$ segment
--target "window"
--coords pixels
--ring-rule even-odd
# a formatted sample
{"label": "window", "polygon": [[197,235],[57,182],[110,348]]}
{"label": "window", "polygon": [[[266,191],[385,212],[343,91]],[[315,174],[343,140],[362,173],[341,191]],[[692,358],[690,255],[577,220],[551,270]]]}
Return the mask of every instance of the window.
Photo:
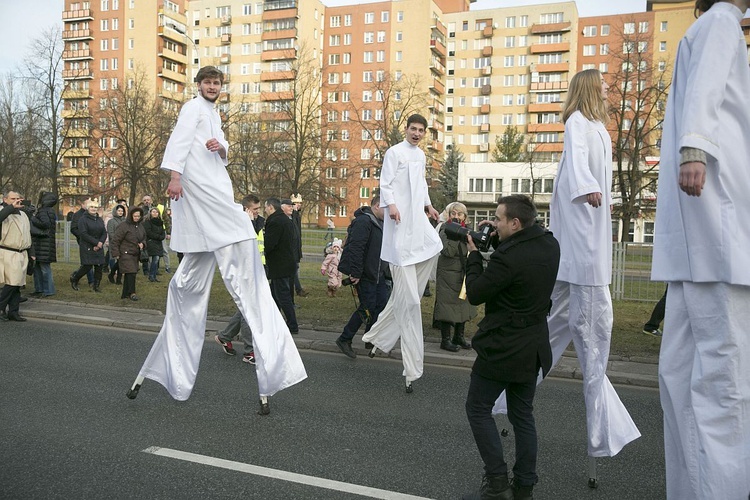
{"label": "window", "polygon": [[583,48],[583,56],[592,56],[596,55],[596,46],[594,45],[584,45]]}
{"label": "window", "polygon": [[564,13],[559,12],[557,13],[548,13],[540,15],[540,24],[555,24],[564,22]]}
{"label": "window", "polygon": [[363,71],[363,82],[372,82],[373,80],[373,72],[371,71]]}
{"label": "window", "polygon": [[623,29],[623,33],[626,34],[634,34],[635,32],[635,23],[629,22],[631,23],[625,23]]}
{"label": "window", "polygon": [[660,24],[660,32],[666,32],[668,29],[668,22],[666,21],[662,21]]}
{"label": "window", "polygon": [[362,119],[363,121],[367,121],[372,120],[372,111],[370,110],[364,109],[366,110],[362,110]]}
{"label": "window", "polygon": [[504,56],[504,67],[513,67],[514,65],[514,56],[510,55],[511,56]]}
{"label": "window", "polygon": [[648,42],[644,41],[640,41],[639,43],[638,41],[638,51],[639,53],[643,53],[647,51],[647,48]]}
{"label": "window", "polygon": [[102,21],[101,19],[100,25],[101,31],[108,31],[109,29],[109,20],[107,19],[103,19]]}
{"label": "window", "polygon": [[397,62],[401,62],[402,60],[402,51],[397,51],[395,55],[395,59]]}
{"label": "window", "polygon": [[351,26],[352,22],[352,18],[351,14],[348,14],[344,16],[344,26]]}
{"label": "window", "polygon": [[342,75],[342,83],[347,84],[351,83],[351,73],[349,72],[344,72]]}
{"label": "window", "polygon": [[361,186],[359,196],[360,194],[360,198],[365,198],[369,199],[370,195],[370,188],[368,187],[362,187]]}
{"label": "window", "polygon": [[341,25],[341,16],[332,16],[331,15],[329,25],[330,23],[330,27],[340,27]]}
{"label": "window", "polygon": [[360,159],[364,160],[368,160],[371,159],[371,152],[369,148],[362,148],[361,150]]}
{"label": "window", "polygon": [[502,117],[502,124],[507,126],[508,125],[512,125],[512,119],[513,115],[511,114],[503,114]]}
{"label": "window", "polygon": [[527,15],[523,15],[519,17],[519,27],[527,27],[528,25],[528,17]]}
{"label": "window", "polygon": [[325,210],[325,216],[328,217],[335,217],[336,215],[335,207],[329,206],[331,205],[326,205]]}
{"label": "window", "polygon": [[608,63],[604,62],[605,63],[600,63],[599,68],[600,73],[606,74],[608,71]]}
{"label": "window", "polygon": [[667,49],[667,45],[666,41],[661,41],[659,44],[659,51],[661,52],[665,52]]}
{"label": "window", "polygon": [[339,207],[339,216],[342,217],[347,217],[347,207],[344,205],[343,205]]}
{"label": "window", "polygon": [[649,29],[649,23],[646,21],[641,21],[643,22],[639,22],[639,33],[647,33]]}
{"label": "window", "polygon": [[377,34],[377,39],[378,43],[382,43],[385,42],[386,36],[386,32],[384,31],[378,31]]}
{"label": "window", "polygon": [[403,40],[403,32],[399,31],[397,33],[396,31],[396,36],[395,38],[396,42],[402,42]]}
{"label": "window", "polygon": [[[366,167],[362,167],[364,168],[361,168],[361,179],[369,179],[370,177],[370,168]],[[369,150],[367,150],[368,152],[369,155]],[[369,191],[368,194],[367,196],[369,196]]]}
{"label": "window", "polygon": [[369,12],[364,14],[364,23],[366,24],[370,24],[374,23],[374,12]]}
{"label": "window", "polygon": [[503,100],[502,98],[503,106],[512,106],[513,104],[513,95],[511,94],[506,94],[508,95],[503,95]]}
{"label": "window", "polygon": [[597,26],[593,25],[595,26],[585,26],[583,30],[583,36],[586,37],[592,37],[597,36]]}
{"label": "window", "polygon": [[404,12],[402,11],[398,11],[397,14],[397,22],[403,22],[404,18]]}
{"label": "window", "polygon": [[342,141],[348,141],[350,138],[350,134],[348,129],[342,129],[340,132],[340,137]]}
{"label": "window", "polygon": [[329,46],[339,46],[341,41],[341,35],[330,35],[329,38]]}
{"label": "window", "polygon": [[658,64],[658,70],[661,71],[665,71],[666,69],[666,62],[664,61],[659,61]]}
{"label": "window", "polygon": [[511,48],[515,47],[515,37],[511,36],[506,36],[505,39],[505,48]]}
{"label": "window", "polygon": [[608,36],[610,33],[610,26],[607,24],[601,26],[601,36]]}
{"label": "window", "polygon": [[516,18],[514,17],[506,17],[505,20],[505,28],[515,28],[516,24]]}
{"label": "window", "polygon": [[608,55],[609,53],[609,44],[604,43],[606,44],[600,44],[600,55]]}
{"label": "window", "polygon": [[339,54],[329,54],[329,65],[336,65],[340,64],[341,55]]}
{"label": "window", "polygon": [[374,43],[374,32],[365,32],[364,35],[364,42],[365,44],[369,44]]}
{"label": "window", "polygon": [[346,33],[345,35],[344,33],[343,44],[346,45],[351,45],[352,41],[351,43],[352,38],[350,33]]}
{"label": "window", "polygon": [[351,53],[344,53],[343,56],[343,64],[345,64],[346,65],[351,63]]}
{"label": "window", "polygon": [[362,96],[362,101],[365,102],[371,102],[372,100],[372,96],[373,94],[371,90],[364,90]]}
{"label": "window", "polygon": [[371,51],[365,51],[363,54],[363,59],[364,63],[372,63],[373,61],[373,52]]}
{"label": "window", "polygon": [[102,39],[100,43],[100,49],[103,51],[107,51],[108,49],[109,40],[107,39]]}
{"label": "window", "polygon": [[524,74],[522,74],[517,76],[517,85],[520,86],[526,86],[528,83],[528,75]]}
{"label": "window", "polygon": [[386,23],[389,22],[389,16],[390,12],[388,11],[382,11],[381,14],[381,21],[382,23]]}
{"label": "window", "polygon": [[504,77],[503,86],[508,87],[513,86],[514,84],[514,76],[512,75],[505,75]]}

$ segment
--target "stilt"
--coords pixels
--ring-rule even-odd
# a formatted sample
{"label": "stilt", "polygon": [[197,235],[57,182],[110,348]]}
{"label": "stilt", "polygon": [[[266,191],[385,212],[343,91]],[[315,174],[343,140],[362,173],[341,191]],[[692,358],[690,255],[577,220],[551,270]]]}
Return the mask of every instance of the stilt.
{"label": "stilt", "polygon": [[132,387],[127,391],[126,396],[130,399],[135,399],[137,396],[144,379],[144,377],[139,375],[136,379]]}
{"label": "stilt", "polygon": [[411,393],[413,392],[413,388],[411,383],[407,378],[406,383],[406,393]]}
{"label": "stilt", "polygon": [[589,471],[589,477],[588,484],[589,488],[595,489],[598,487],[597,472],[597,468],[596,461],[595,457],[589,457],[588,469]]}
{"label": "stilt", "polygon": [[259,415],[269,415],[270,413],[270,409],[268,401],[268,398],[265,396],[261,396],[260,401],[260,409],[258,412]]}
{"label": "stilt", "polygon": [[371,358],[374,358],[376,354],[377,349],[374,345],[371,350],[368,352],[368,356]]}

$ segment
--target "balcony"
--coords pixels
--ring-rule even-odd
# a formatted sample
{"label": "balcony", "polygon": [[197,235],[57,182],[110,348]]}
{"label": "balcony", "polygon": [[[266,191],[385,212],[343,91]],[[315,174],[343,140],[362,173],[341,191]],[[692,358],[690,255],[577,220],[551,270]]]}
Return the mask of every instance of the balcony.
{"label": "balcony", "polygon": [[484,104],[480,106],[480,113],[483,114],[489,114],[491,111],[491,105],[489,104]]}
{"label": "balcony", "polygon": [[492,66],[487,66],[483,68],[482,69],[482,75],[485,76],[490,76],[492,73]]}
{"label": "balcony", "polygon": [[571,22],[570,21],[566,22],[545,24],[533,24],[531,28],[531,33],[535,35],[547,33],[566,32],[571,30]]}
{"label": "balcony", "polygon": [[67,30],[62,32],[62,36],[64,41],[79,40],[85,40],[83,39],[93,40],[94,38],[90,29],[80,29],[78,30]]}
{"label": "balcony", "polygon": [[479,144],[478,148],[480,152],[488,152],[489,150],[489,143],[481,143],[483,144]]}
{"label": "balcony", "polygon": [[436,78],[433,78],[433,80],[430,86],[430,90],[431,90],[441,95],[445,94],[445,85]]}
{"label": "balcony", "polygon": [[443,131],[444,127],[442,123],[433,117],[432,119],[428,120],[428,128],[437,131]]}
{"label": "balcony", "polygon": [[284,39],[297,38],[297,28],[291,28],[289,29],[264,31],[261,37],[263,41],[280,39]]}
{"label": "balcony", "polygon": [[493,47],[491,46],[484,46],[482,50],[482,56],[484,57],[488,57],[492,56],[493,52]]}
{"label": "balcony", "polygon": [[91,157],[90,148],[70,148],[63,151],[63,157]]}
{"label": "balcony", "polygon": [[158,35],[165,38],[170,40],[178,44],[185,44],[186,39],[186,35],[178,32],[171,28],[167,26],[158,26]]}
{"label": "balcony", "polygon": [[561,122],[557,123],[546,123],[538,124],[540,123],[532,124],[528,124],[527,127],[528,133],[556,132],[564,132],[564,124]]}
{"label": "balcony", "polygon": [[75,60],[94,59],[89,49],[81,49],[79,50],[67,50],[63,51],[62,56],[64,60]]}
{"label": "balcony", "polygon": [[296,52],[294,48],[289,49],[265,50],[261,53],[261,61],[268,61],[279,60],[294,59],[296,56]]}
{"label": "balcony", "polygon": [[232,16],[230,15],[224,15],[220,17],[220,23],[223,25],[227,25],[231,24]]}
{"label": "balcony", "polygon": [[88,186],[68,186],[60,185],[59,190],[60,188],[60,196],[83,196],[89,194],[89,190]]}
{"label": "balcony", "polygon": [[444,65],[440,62],[438,58],[433,58],[433,59],[430,64],[430,69],[432,70],[439,75],[442,76],[445,74],[446,69]]}
{"label": "balcony", "polygon": [[219,99],[218,99],[220,103],[228,103],[230,100],[230,96],[228,93],[222,92],[219,97]]}
{"label": "balcony", "polygon": [[444,111],[444,104],[440,101],[437,99],[432,99],[432,100],[428,106],[430,110],[434,112],[441,113]]}
{"label": "balcony", "polygon": [[160,89],[158,95],[160,98],[173,101],[182,102],[185,100],[185,96],[183,92],[175,92],[164,89]]}
{"label": "balcony", "polygon": [[[165,68],[160,68],[159,71],[158,76],[162,78],[174,81],[181,83],[186,83],[186,75],[177,71]],[[227,80],[226,74],[224,80],[224,82],[228,81]]]}
{"label": "balcony", "polygon": [[186,55],[166,48],[164,48],[159,54],[160,57],[186,65],[188,60]]}
{"label": "balcony", "polygon": [[489,132],[490,130],[490,124],[488,123],[484,123],[480,125],[480,132]]}
{"label": "balcony", "polygon": [[568,84],[567,80],[562,82],[532,82],[530,85],[530,91],[552,91],[556,90],[565,91],[568,89]]}
{"label": "balcony", "polygon": [[446,58],[446,48],[443,43],[436,39],[430,39],[430,46],[433,52],[440,56],[442,58]]}
{"label": "balcony", "polygon": [[61,116],[63,119],[82,118],[89,118],[92,116],[87,108],[85,109],[63,109],[61,112]]}
{"label": "balcony", "polygon": [[89,130],[83,127],[81,128],[70,128],[66,130],[64,134],[66,138],[84,138],[89,137]]}
{"label": "balcony", "polygon": [[63,79],[89,79],[93,78],[93,74],[91,69],[87,68],[83,68],[79,69],[70,69],[62,71],[62,75]]}
{"label": "balcony", "polygon": [[447,35],[447,30],[445,26],[441,21],[436,18],[433,18],[433,25],[432,23],[431,29],[438,31],[444,37],[448,36]]}
{"label": "balcony", "polygon": [[280,92],[261,92],[260,97],[262,101],[269,101],[290,100],[293,98],[293,91],[282,91]]}
{"label": "balcony", "polygon": [[563,142],[557,142],[555,143],[537,143],[533,144],[534,151],[535,153],[546,152],[563,152]]}
{"label": "balcony", "polygon": [[551,72],[555,72],[557,73],[570,71],[570,66],[568,60],[560,63],[540,64],[535,65],[532,70],[540,73]]}
{"label": "balcony", "polygon": [[[294,3],[292,3],[292,7],[285,8],[273,10],[264,10],[262,16],[262,20],[265,21],[281,19],[296,18],[298,17],[298,11],[296,7],[294,7]],[[267,8],[268,4],[263,8]]]}
{"label": "balcony", "polygon": [[94,18],[92,14],[90,9],[81,9],[75,10],[63,11],[62,16],[63,22],[78,21],[83,21],[87,20],[92,21]]}
{"label": "balcony", "polygon": [[540,44],[531,44],[530,50],[531,54],[550,53],[570,52],[570,42],[562,42],[562,43]]}
{"label": "balcony", "polygon": [[494,30],[492,25],[490,25],[483,28],[482,32],[482,36],[486,38],[489,38],[493,36]]}
{"label": "balcony", "polygon": [[222,34],[220,38],[220,42],[222,45],[226,45],[231,43],[232,37],[231,33],[225,33],[227,34]]}
{"label": "balcony", "polygon": [[294,79],[295,72],[291,71],[263,71],[261,74],[261,81],[271,81],[286,80],[290,80]]}
{"label": "balcony", "polygon": [[560,112],[562,108],[562,102],[556,102],[552,103],[537,103],[529,104],[528,109],[529,113],[541,113],[556,112]]}
{"label": "balcony", "polygon": [[220,64],[229,64],[231,61],[231,55],[229,54],[225,54],[220,57]]}
{"label": "balcony", "polygon": [[443,143],[437,140],[429,140],[427,144],[428,149],[435,151],[442,151],[443,149]]}
{"label": "balcony", "polygon": [[84,90],[75,90],[68,88],[62,91],[62,99],[85,99],[91,97],[90,91],[88,89]]}
{"label": "balcony", "polygon": [[491,90],[491,85],[483,85],[481,88],[481,94],[486,96],[491,94],[492,88]]}

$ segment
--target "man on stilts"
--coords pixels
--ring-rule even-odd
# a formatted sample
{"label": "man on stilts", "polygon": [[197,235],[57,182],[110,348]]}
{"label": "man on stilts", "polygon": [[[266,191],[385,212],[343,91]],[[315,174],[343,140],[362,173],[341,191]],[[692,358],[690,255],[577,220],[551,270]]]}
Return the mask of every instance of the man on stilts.
{"label": "man on stilts", "polygon": [[267,398],[278,391],[302,381],[307,375],[290,333],[280,313],[274,304],[262,265],[251,220],[245,214],[241,205],[234,203],[232,183],[226,170],[228,144],[221,129],[221,119],[214,107],[223,83],[223,73],[213,66],[200,68],[196,78],[199,96],[184,105],[166,148],[161,168],[172,172],[167,192],[172,200],[173,223],[171,249],[185,254],[169,285],[164,324],[127,397],[135,399],[144,377],[161,383],[175,400],[186,401],[193,390],[202,351],[208,302],[214,271],[217,264],[227,288],[252,331],[261,406],[259,414],[270,414]]}
{"label": "man on stilts", "polygon": [[421,296],[442,248],[442,242],[425,214],[436,220],[440,214],[432,207],[425,178],[425,154],[418,146],[426,131],[428,121],[420,115],[416,114],[408,117],[404,141],[388,149],[384,157],[380,180],[380,205],[385,211],[381,257],[383,261],[389,262],[394,285],[390,299],[369,332],[363,336],[363,341],[374,344],[369,357],[374,357],[377,348],[389,353],[400,337],[406,387],[406,392],[412,392],[412,382],[420,378],[423,372],[424,349],[421,310]]}

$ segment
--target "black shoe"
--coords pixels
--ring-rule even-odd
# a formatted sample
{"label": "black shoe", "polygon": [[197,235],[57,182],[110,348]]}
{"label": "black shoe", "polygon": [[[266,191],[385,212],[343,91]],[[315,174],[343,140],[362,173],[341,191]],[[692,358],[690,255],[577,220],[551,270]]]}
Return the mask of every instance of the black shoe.
{"label": "black shoe", "polygon": [[371,349],[375,346],[370,342],[365,342],[364,347],[368,350],[373,350]]}
{"label": "black shoe", "polygon": [[344,354],[349,358],[356,359],[357,355],[353,350],[350,342],[342,341],[340,338],[335,341],[336,344],[342,352]]}
{"label": "black shoe", "polygon": [[30,294],[29,293],[29,297],[35,298],[39,298],[43,296],[44,295],[43,292],[36,292],[36,291]]}
{"label": "black shoe", "polygon": [[9,319],[5,313],[0,313],[0,322],[8,322],[9,320]]}
{"label": "black shoe", "polygon": [[108,274],[108,279],[110,283],[115,284],[115,279],[113,275],[112,274]]}
{"label": "black shoe", "polygon": [[70,283],[73,290],[78,291],[80,290],[77,280],[75,280],[74,275],[71,275],[70,278]]}
{"label": "black shoe", "polygon": [[459,347],[450,342],[450,340],[442,340],[439,348],[450,352],[457,352],[461,349]]}
{"label": "black shoe", "polygon": [[515,480],[511,480],[511,485],[513,493],[513,500],[533,500],[533,485],[529,486],[522,486],[516,483]]}
{"label": "black shoe", "polygon": [[271,414],[270,413],[270,408],[268,403],[266,402],[264,403],[261,399],[260,404],[260,408],[258,412],[258,415],[263,415],[263,416]]}
{"label": "black shoe", "polygon": [[299,334],[299,329],[290,329],[290,333],[293,335],[295,335]]}
{"label": "black shoe", "polygon": [[407,383],[405,391],[408,395],[409,394],[413,393],[413,387],[411,383]]}
{"label": "black shoe", "polygon": [[305,289],[300,289],[300,290],[296,292],[298,296],[303,297],[305,297],[309,295],[309,291],[308,293]]}
{"label": "black shoe", "polygon": [[479,490],[470,494],[465,495],[461,498],[464,500],[514,500],[514,492],[510,485],[506,474],[498,476],[484,476]]}
{"label": "black shoe", "polygon": [[131,301],[137,301],[139,300],[138,296],[134,293],[135,294],[131,294],[129,298],[130,298]]}
{"label": "black shoe", "polygon": [[28,301],[28,297],[26,297],[22,296],[19,300],[19,303],[22,303]]}
{"label": "black shoe", "polygon": [[466,341],[463,335],[459,336],[460,335],[454,335],[452,339],[452,343],[457,346],[464,349],[471,349],[471,343]]}
{"label": "black shoe", "polygon": [[20,316],[20,314],[16,313],[12,313],[7,315],[8,320],[12,321],[23,322],[27,321],[28,320],[24,317]]}

